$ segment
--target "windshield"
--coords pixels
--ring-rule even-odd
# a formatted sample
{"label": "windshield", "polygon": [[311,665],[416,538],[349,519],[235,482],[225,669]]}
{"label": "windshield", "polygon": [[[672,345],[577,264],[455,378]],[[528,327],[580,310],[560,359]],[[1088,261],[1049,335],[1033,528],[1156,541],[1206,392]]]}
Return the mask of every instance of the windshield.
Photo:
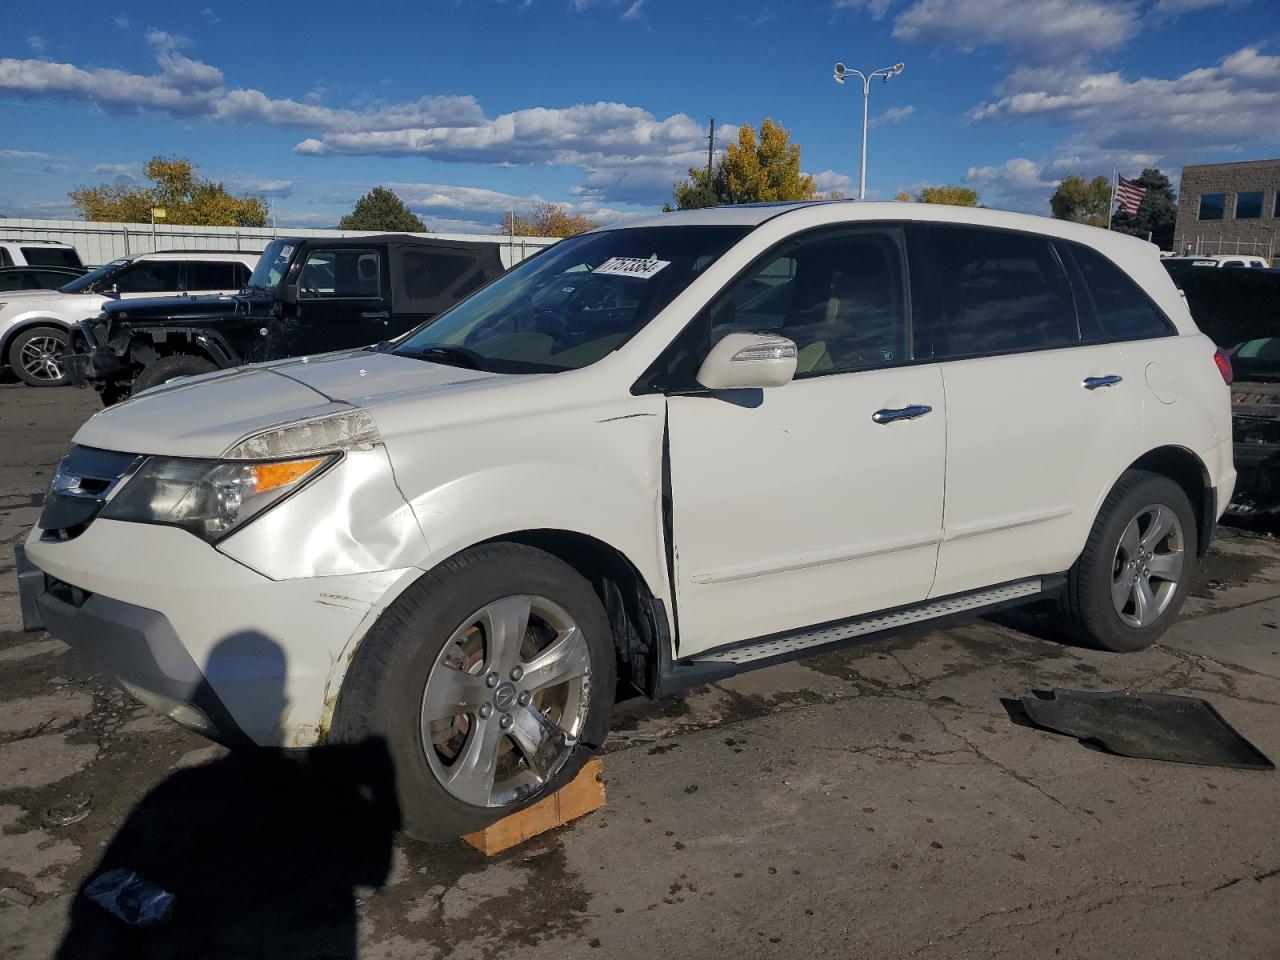
{"label": "windshield", "polygon": [[524,262],[398,343],[395,353],[503,372],[555,372],[588,366],[619,347],[645,325],[710,264],[749,231],[745,227],[667,226],[600,231],[565,240]]}
{"label": "windshield", "polygon": [[80,293],[91,292],[97,283],[108,278],[113,275],[131,261],[127,259],[119,259],[110,262],[75,279],[59,288],[59,292],[66,293]]}
{"label": "windshield", "polygon": [[286,240],[276,240],[266,247],[260,257],[247,285],[248,287],[264,289],[274,289],[284,277],[296,248],[296,241]]}

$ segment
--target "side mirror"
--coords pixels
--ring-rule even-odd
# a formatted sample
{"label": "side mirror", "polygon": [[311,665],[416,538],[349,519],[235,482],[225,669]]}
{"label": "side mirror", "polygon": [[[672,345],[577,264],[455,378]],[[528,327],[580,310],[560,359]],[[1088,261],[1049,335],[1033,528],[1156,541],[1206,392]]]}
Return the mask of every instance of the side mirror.
{"label": "side mirror", "polygon": [[700,367],[696,379],[704,387],[715,390],[766,388],[784,385],[794,379],[797,363],[797,348],[794,342],[784,337],[758,333],[731,333],[722,338],[711,350]]}
{"label": "side mirror", "polygon": [[295,283],[284,283],[280,289],[280,299],[283,303],[292,305],[297,303],[298,299],[298,285]]}
{"label": "side mirror", "polygon": [[120,297],[119,288],[117,283],[112,283],[104,292],[106,296],[117,299]]}

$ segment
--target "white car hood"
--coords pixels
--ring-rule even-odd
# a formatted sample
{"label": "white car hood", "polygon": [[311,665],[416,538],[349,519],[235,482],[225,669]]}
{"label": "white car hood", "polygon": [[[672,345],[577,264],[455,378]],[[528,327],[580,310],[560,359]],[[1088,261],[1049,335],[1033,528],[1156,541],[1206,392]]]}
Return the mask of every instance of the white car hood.
{"label": "white car hood", "polygon": [[499,375],[421,361],[391,354],[357,351],[216,372],[145,391],[126,402],[103,410],[83,424],[72,440],[75,444],[113,451],[216,459],[241,439],[267,428],[387,401],[390,395],[431,393]]}

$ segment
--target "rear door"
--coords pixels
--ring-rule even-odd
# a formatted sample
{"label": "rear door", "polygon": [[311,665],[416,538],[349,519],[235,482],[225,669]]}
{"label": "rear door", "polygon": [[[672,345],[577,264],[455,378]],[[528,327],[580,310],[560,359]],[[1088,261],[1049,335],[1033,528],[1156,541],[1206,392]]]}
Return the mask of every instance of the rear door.
{"label": "rear door", "polygon": [[919,228],[928,273],[933,357],[940,362],[947,404],[947,451],[944,532],[932,597],[1068,570],[1082,547],[1103,493],[1133,458],[1141,440],[1142,370],[1133,371],[1115,343],[1091,342],[1084,335],[1066,268],[1052,242],[1038,235],[986,228],[939,225]]}
{"label": "rear door", "polygon": [[383,247],[354,245],[349,247],[312,249],[306,253],[297,276],[297,301],[278,328],[276,356],[295,356],[365,346],[385,338],[384,325],[390,318],[390,294],[385,253]]}

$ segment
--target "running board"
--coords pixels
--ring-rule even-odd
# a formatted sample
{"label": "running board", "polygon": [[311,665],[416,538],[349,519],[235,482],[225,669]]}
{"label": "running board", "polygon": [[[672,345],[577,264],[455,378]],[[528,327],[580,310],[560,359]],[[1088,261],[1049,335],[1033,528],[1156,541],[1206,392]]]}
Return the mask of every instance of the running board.
{"label": "running board", "polygon": [[971,593],[957,595],[885,613],[881,613],[805,631],[786,634],[712,651],[695,656],[684,662],[693,665],[718,665],[742,667],[757,661],[795,657],[811,649],[847,642],[860,637],[987,608],[997,607],[1041,594],[1045,590],[1042,578],[1033,578]]}

